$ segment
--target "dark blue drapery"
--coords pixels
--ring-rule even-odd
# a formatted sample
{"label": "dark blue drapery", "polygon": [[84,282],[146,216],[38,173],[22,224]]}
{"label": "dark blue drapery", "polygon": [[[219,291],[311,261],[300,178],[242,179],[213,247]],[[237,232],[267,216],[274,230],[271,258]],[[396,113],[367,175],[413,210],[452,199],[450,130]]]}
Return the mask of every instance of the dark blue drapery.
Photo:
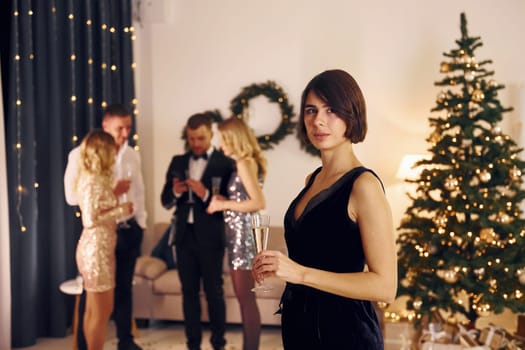
{"label": "dark blue drapery", "polygon": [[76,276],[75,249],[81,229],[80,220],[76,215],[77,208],[68,207],[64,200],[63,185],[63,174],[69,150],[78,144],[90,128],[99,127],[104,105],[119,102],[127,105],[133,111],[135,107],[134,88],[134,68],[132,52],[133,29],[131,23],[131,0],[35,1],[8,0],[2,2],[0,10],[2,63],[9,197],[12,304],[12,347],[23,347],[33,345],[38,337],[64,336],[71,319],[72,300],[59,291],[59,283]]}

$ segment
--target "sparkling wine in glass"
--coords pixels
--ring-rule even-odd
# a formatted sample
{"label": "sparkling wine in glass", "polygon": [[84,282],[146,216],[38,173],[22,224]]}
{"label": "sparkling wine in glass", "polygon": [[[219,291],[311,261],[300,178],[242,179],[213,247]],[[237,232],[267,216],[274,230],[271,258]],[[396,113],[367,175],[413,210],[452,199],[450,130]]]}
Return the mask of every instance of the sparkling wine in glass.
{"label": "sparkling wine in glass", "polygon": [[[133,168],[131,164],[127,163],[122,163],[122,161],[119,162],[118,171],[118,176],[120,180],[126,180],[131,182],[132,174],[132,170]],[[125,203],[129,201],[128,195],[129,189],[128,192],[124,193],[119,196],[118,201],[120,203]],[[130,228],[129,224],[125,221],[124,221],[120,223],[120,227],[123,228]]]}
{"label": "sparkling wine in glass", "polygon": [[[189,204],[193,204],[195,203],[193,197],[193,193],[192,189],[188,186],[188,199],[187,203]],[[191,179],[189,169],[186,169],[185,171],[185,175],[186,179]]]}
{"label": "sparkling wine in glass", "polygon": [[[131,181],[132,175],[132,168],[131,164],[120,164],[119,169],[119,179]],[[119,197],[119,201],[120,203],[124,203],[128,201],[128,193],[126,192]]]}
{"label": "sparkling wine in glass", "polygon": [[[270,222],[270,218],[269,215],[256,213],[252,215],[251,223],[252,221],[252,231],[256,247],[257,254],[266,249],[268,242],[270,230],[269,226]],[[263,282],[254,287],[250,290],[254,292],[259,291],[267,292],[274,288],[267,285]]]}
{"label": "sparkling wine in glass", "polygon": [[219,195],[220,193],[220,191],[221,177],[212,177],[212,195]]}

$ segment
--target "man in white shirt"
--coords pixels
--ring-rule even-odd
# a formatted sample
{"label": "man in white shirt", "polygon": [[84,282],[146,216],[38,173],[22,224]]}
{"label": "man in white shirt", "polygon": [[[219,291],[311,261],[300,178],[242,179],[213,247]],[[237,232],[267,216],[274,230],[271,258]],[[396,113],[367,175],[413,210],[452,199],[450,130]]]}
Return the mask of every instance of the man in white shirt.
{"label": "man in white shirt", "polygon": [[[123,201],[129,201],[133,203],[134,213],[129,217],[118,223],[117,232],[116,259],[116,280],[113,316],[117,328],[118,350],[137,350],[142,349],[134,342],[131,329],[132,321],[132,283],[134,270],[137,258],[140,254],[140,249],[144,231],[146,227],[146,219],[144,185],[141,169],[141,161],[139,153],[128,145],[128,139],[132,123],[131,115],[128,109],[120,104],[112,104],[105,109],[102,122],[102,129],[113,136],[118,147],[114,171],[115,184],[113,192]],[[78,205],[78,201],[75,195],[73,186],[77,172],[80,148],[76,147],[69,153],[68,160],[64,176],[64,186],[66,201],[69,205]],[[83,317],[79,317],[78,328],[79,339],[78,344],[80,350],[86,347],[82,332]],[[83,305],[79,313],[83,316]]]}

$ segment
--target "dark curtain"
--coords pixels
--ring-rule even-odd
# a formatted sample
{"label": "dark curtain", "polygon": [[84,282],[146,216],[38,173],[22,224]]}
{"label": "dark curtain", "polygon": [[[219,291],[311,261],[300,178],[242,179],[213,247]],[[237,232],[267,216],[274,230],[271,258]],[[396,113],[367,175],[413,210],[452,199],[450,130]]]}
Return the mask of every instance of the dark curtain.
{"label": "dark curtain", "polygon": [[99,127],[103,108],[108,104],[119,102],[134,110],[134,66],[132,56],[133,29],[131,25],[131,0],[57,0],[41,1],[8,0],[2,1],[2,62],[5,120],[10,225],[12,294],[12,347],[24,347],[33,345],[38,337],[64,337],[71,320],[72,297],[61,294],[59,284],[76,276],[75,249],[81,230],[78,208],[69,207],[65,202],[63,188],[63,176],[68,153],[91,128]]}

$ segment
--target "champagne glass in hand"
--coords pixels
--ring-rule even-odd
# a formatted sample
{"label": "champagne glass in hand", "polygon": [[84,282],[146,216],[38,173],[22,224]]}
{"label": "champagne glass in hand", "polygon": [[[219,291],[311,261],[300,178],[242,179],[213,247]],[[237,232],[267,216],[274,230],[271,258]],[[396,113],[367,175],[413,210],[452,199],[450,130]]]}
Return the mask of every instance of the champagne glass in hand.
{"label": "champagne glass in hand", "polygon": [[[190,185],[186,185],[188,186],[188,199],[187,203],[189,204],[193,204],[195,203],[193,199],[193,192]],[[186,180],[190,179],[191,178],[190,176],[189,169],[186,169],[185,172],[185,176]]]}
{"label": "champagne glass in hand", "polygon": [[212,177],[212,195],[219,195],[220,193],[220,191],[221,177]]}
{"label": "champagne glass in hand", "polygon": [[[122,180],[126,181],[131,182],[132,174],[132,168],[131,164],[120,164],[119,171],[119,179]],[[128,195],[129,189],[119,197],[119,203],[124,203],[128,201]]]}
{"label": "champagne glass in hand", "polygon": [[[252,227],[252,231],[256,247],[257,254],[267,249],[267,247],[269,236],[269,231],[270,217],[271,216],[257,213],[254,213],[251,218]],[[263,282],[259,284],[250,291],[254,292],[259,291],[267,292],[274,288],[265,284],[263,279]]]}
{"label": "champagne glass in hand", "polygon": [[[125,164],[120,163],[118,169],[118,173],[119,181],[123,181],[127,182],[128,190],[124,193],[119,196],[118,200],[120,204],[125,203],[129,201],[128,194],[129,190],[129,186],[131,182],[132,174],[132,165],[128,163],[123,163]],[[124,221],[120,223],[120,227],[125,228],[130,228],[129,224],[125,221]]]}

